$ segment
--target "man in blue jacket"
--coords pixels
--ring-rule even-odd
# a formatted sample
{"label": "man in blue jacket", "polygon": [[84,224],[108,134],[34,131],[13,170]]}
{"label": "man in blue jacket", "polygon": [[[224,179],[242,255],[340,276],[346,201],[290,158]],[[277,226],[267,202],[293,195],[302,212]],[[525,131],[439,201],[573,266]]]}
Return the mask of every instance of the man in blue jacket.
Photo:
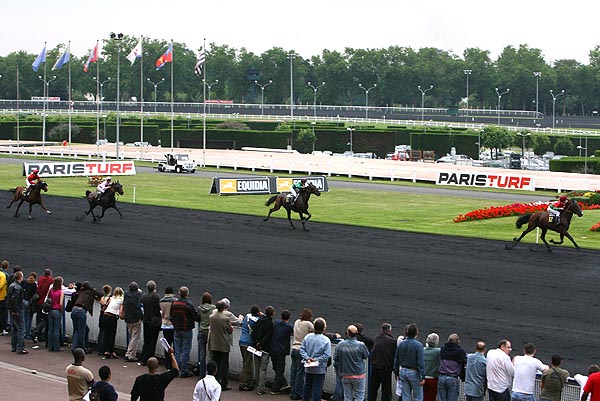
{"label": "man in blue jacket", "polygon": [[334,365],[337,373],[342,379],[345,401],[362,401],[365,397],[366,372],[365,363],[369,357],[369,353],[365,344],[357,340],[358,328],[353,325],[349,325],[346,332],[347,337],[336,346],[334,360]]}
{"label": "man in blue jacket", "polygon": [[401,380],[402,386],[402,401],[423,401],[423,386],[425,382],[424,361],[424,349],[422,344],[416,340],[418,333],[418,327],[414,322],[406,326],[405,333],[406,338],[400,342],[396,350],[394,362],[394,372],[397,379]]}

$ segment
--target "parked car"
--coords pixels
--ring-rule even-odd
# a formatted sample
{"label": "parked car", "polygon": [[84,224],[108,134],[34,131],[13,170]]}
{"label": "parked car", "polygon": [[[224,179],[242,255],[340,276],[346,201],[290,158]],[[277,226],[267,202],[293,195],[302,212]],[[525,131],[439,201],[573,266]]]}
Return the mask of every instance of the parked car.
{"label": "parked car", "polygon": [[190,160],[189,155],[185,154],[165,154],[166,161],[158,163],[157,168],[159,172],[166,172],[166,171],[179,173],[184,172],[195,173],[197,165],[195,160]]}
{"label": "parked car", "polygon": [[472,165],[474,160],[470,157],[466,155],[446,155],[436,160],[435,163],[445,163],[459,165]]}

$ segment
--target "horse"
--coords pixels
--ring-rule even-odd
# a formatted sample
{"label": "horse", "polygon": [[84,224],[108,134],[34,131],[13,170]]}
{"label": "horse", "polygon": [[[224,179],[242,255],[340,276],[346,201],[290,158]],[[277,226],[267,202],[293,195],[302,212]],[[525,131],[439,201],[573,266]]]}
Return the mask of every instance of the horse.
{"label": "horse", "polygon": [[540,238],[544,243],[548,251],[552,251],[545,237],[548,230],[554,231],[560,233],[560,241],[549,240],[552,243],[558,245],[562,244],[565,236],[573,243],[578,251],[580,248],[573,238],[568,232],[571,220],[574,214],[582,218],[583,213],[577,201],[573,200],[568,200],[560,214],[560,224],[550,222],[549,218],[550,214],[542,211],[526,214],[518,218],[516,222],[516,227],[520,229],[526,222],[528,225],[519,238],[513,238],[512,246],[506,245],[506,249],[511,249],[515,247],[523,237],[533,230],[538,226],[542,231]]}
{"label": "horse", "polygon": [[[303,231],[308,231],[304,223],[309,220],[312,216],[308,211],[308,202],[311,194],[315,194],[317,197],[321,195],[320,191],[311,182],[306,187],[301,189],[301,190],[294,205],[291,204],[290,193],[282,193],[271,197],[265,204],[265,206],[269,206],[274,203],[274,206],[269,211],[267,217],[262,221],[266,223],[272,213],[278,210],[283,206],[287,212],[287,217],[292,229],[296,229],[291,220],[291,211],[298,213],[303,226]],[[306,214],[306,219],[304,216]]]}
{"label": "horse", "polygon": [[[116,205],[116,194],[123,195],[124,193],[122,184],[118,181],[111,183],[111,184],[101,196],[100,199],[97,199],[97,191],[86,190],[86,195],[85,195],[89,205],[89,210],[84,213],[87,215],[92,214],[94,223],[104,217],[106,209],[113,208],[118,212],[121,219],[124,218]],[[102,206],[102,213],[97,218],[93,211],[96,206]]]}
{"label": "horse", "polygon": [[7,207],[7,209],[11,207],[16,201],[20,200],[20,202],[15,213],[14,217],[18,217],[19,210],[24,201],[29,202],[29,214],[28,218],[32,219],[31,213],[33,204],[39,204],[42,208],[48,214],[52,214],[52,212],[46,208],[43,203],[41,195],[41,191],[48,192],[48,186],[46,182],[39,179],[27,196],[24,196],[24,193],[27,188],[23,186],[19,186],[8,191],[14,193],[12,200]]}

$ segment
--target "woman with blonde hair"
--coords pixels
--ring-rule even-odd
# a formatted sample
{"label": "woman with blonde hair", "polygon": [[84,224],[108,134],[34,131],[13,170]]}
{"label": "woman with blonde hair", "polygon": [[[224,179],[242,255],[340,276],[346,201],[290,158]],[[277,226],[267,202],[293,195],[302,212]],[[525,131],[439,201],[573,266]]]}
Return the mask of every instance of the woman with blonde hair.
{"label": "woman with blonde hair", "polygon": [[115,339],[117,328],[117,323],[119,319],[119,313],[124,297],[124,290],[120,287],[115,287],[112,297],[110,297],[106,308],[100,317],[102,320],[104,335],[103,343],[104,347],[104,355],[103,359],[117,359],[118,357],[114,350]]}

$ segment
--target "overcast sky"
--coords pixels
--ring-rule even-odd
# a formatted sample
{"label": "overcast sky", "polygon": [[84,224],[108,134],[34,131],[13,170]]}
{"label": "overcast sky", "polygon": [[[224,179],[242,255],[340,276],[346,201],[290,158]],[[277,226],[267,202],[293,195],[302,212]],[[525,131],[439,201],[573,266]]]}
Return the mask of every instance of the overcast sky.
{"label": "overcast sky", "polygon": [[383,48],[394,45],[414,48],[433,47],[451,52],[460,57],[466,48],[474,47],[490,51],[492,60],[496,59],[504,47],[524,44],[541,50],[547,63],[560,59],[574,59],[584,64],[589,64],[588,52],[600,43],[600,32],[597,21],[600,10],[600,2],[589,0],[570,1],[506,0],[500,2],[484,0],[412,0],[306,0],[302,1],[270,0],[144,0],[28,0],[8,0],[0,7],[0,57],[22,49],[33,54],[38,54],[47,40],[49,49],[71,40],[72,55],[80,57],[88,53],[98,39],[108,38],[110,32],[119,32],[133,36],[143,35],[155,39],[173,40],[186,44],[190,49],[197,50],[204,40],[239,49],[243,47],[257,55],[273,47],[297,51],[304,59],[321,53],[323,49],[342,51],[346,48]]}

